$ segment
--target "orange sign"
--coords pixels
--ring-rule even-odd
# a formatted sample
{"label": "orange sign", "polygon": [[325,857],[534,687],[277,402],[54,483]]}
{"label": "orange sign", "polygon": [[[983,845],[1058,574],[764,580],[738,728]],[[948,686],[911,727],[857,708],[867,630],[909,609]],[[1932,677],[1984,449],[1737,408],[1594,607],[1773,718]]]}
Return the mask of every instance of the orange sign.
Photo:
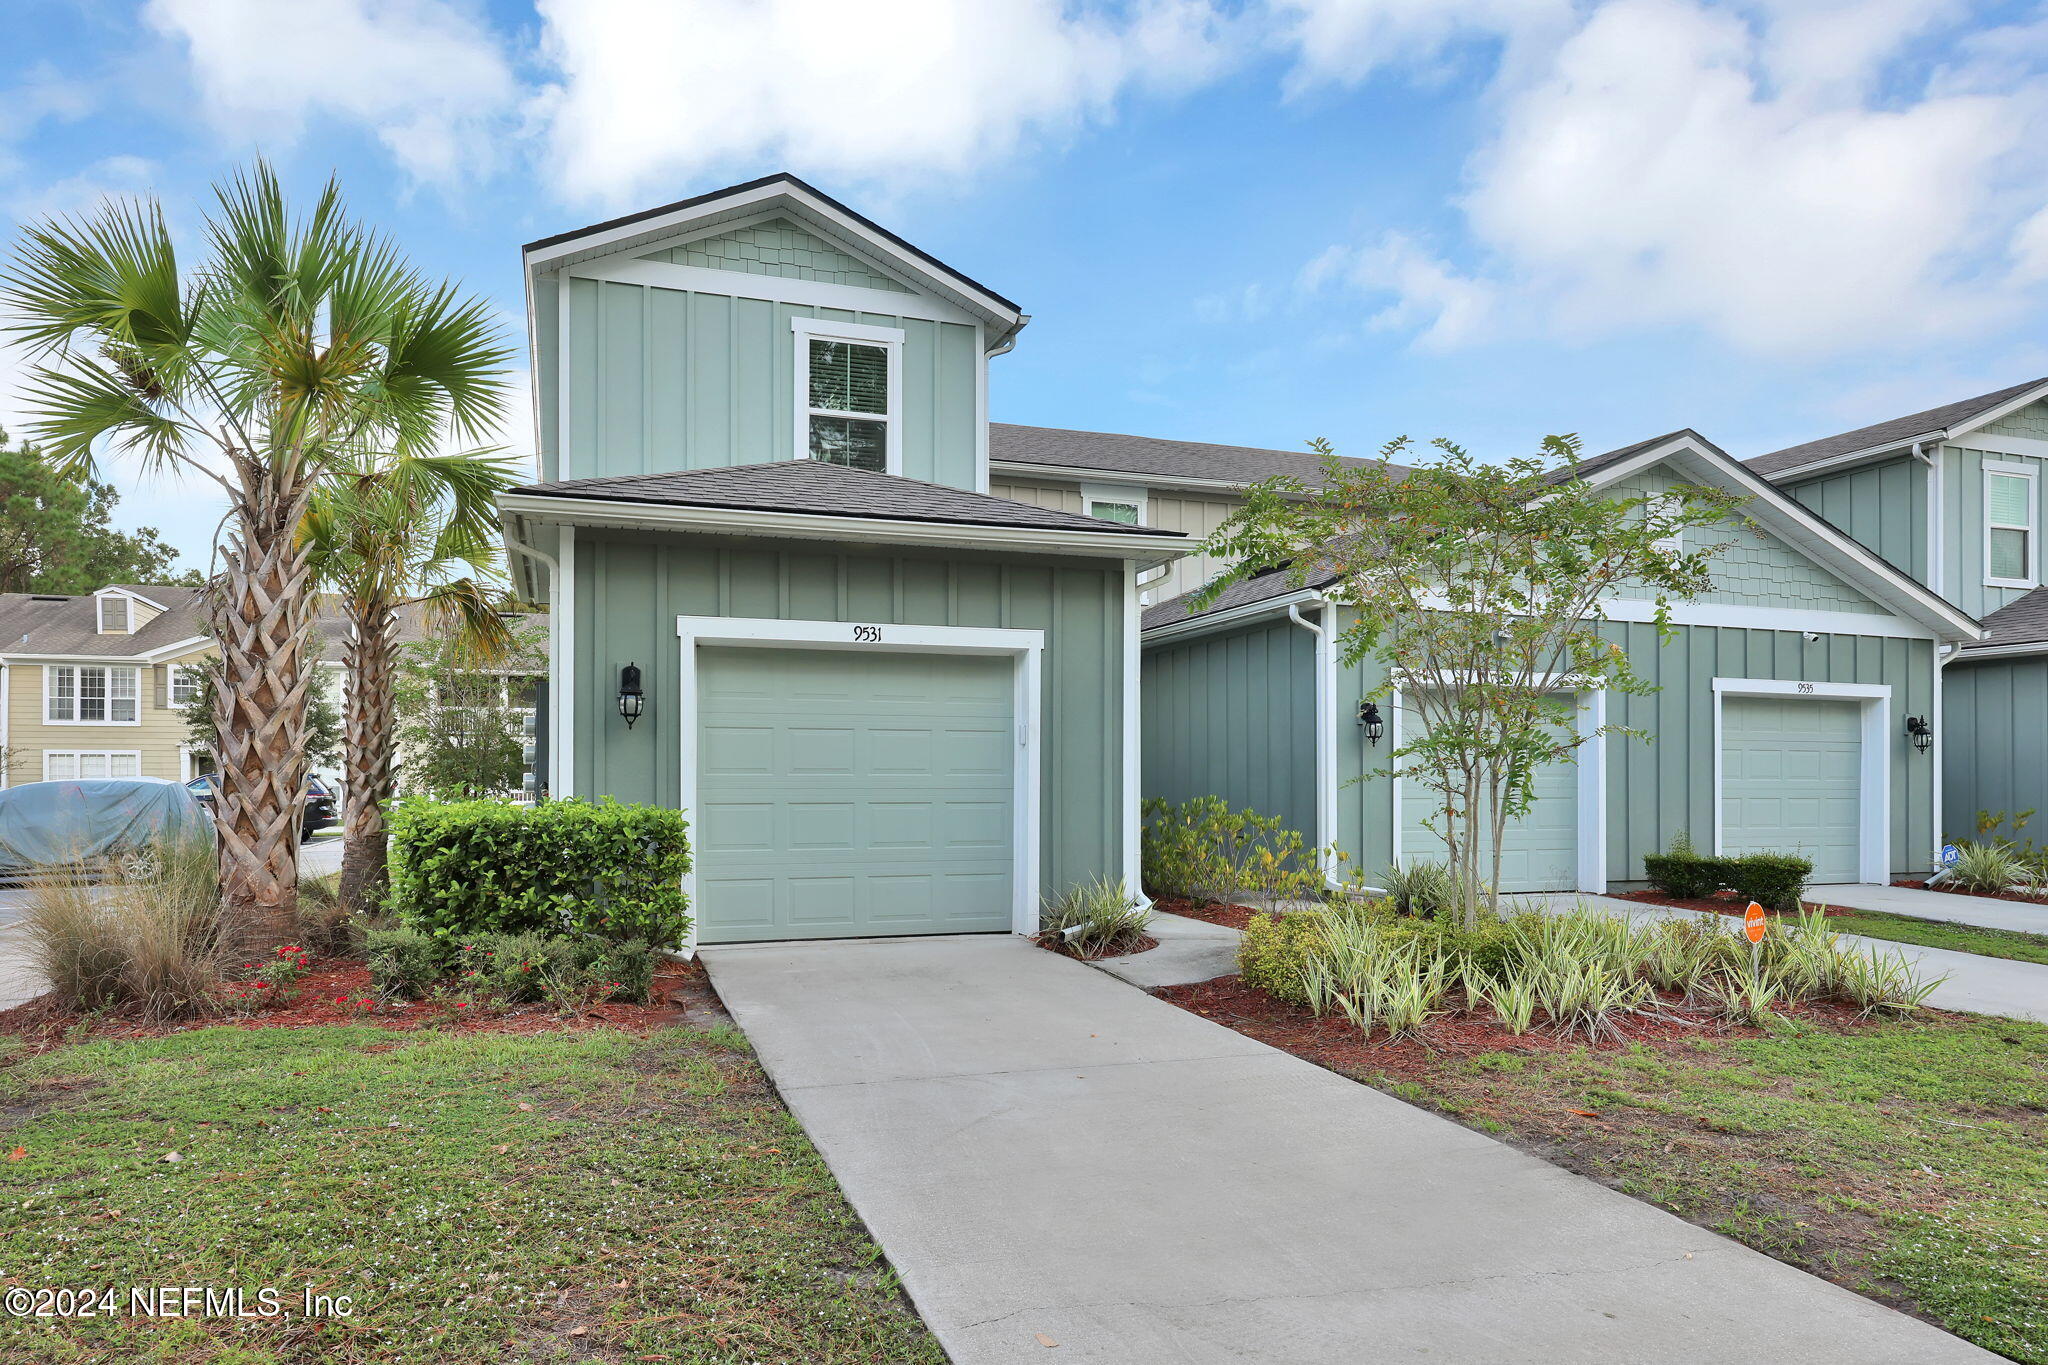
{"label": "orange sign", "polygon": [[1747,937],[1752,944],[1760,943],[1765,936],[1767,929],[1767,919],[1765,910],[1757,903],[1753,901],[1747,905],[1744,928]]}

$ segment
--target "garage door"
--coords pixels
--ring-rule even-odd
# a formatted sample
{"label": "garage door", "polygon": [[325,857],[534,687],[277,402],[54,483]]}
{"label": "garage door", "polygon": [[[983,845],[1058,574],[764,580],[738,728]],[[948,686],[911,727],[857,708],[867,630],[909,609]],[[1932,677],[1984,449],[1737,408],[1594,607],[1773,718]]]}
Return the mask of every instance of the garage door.
{"label": "garage door", "polygon": [[1013,664],[1003,657],[708,647],[699,649],[698,932],[700,943],[1009,930],[1012,917]]}
{"label": "garage door", "polygon": [[[1577,886],[1578,805],[1578,765],[1568,761],[1545,765],[1535,773],[1533,803],[1524,817],[1508,826],[1502,851],[1500,891],[1517,892],[1568,890]],[[1403,785],[1401,859],[1404,865],[1423,860],[1446,860],[1448,850],[1441,836],[1424,825],[1423,818],[1432,816],[1436,793],[1410,779]],[[1553,703],[1559,727],[1568,728],[1574,724],[1575,701],[1562,696]],[[1416,723],[1414,712],[1402,710],[1403,724]],[[1482,876],[1490,864],[1482,862]]]}
{"label": "garage door", "polygon": [[1861,728],[1860,706],[1855,702],[1798,698],[1728,696],[1723,699],[1722,848],[1730,856],[1753,852],[1794,852],[1814,860],[1816,882],[1847,882],[1859,880]]}

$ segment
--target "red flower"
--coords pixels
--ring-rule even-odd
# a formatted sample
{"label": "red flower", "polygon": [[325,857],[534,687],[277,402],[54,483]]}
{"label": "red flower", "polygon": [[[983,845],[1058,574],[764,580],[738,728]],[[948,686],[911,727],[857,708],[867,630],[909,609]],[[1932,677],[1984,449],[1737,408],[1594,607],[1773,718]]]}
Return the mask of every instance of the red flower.
{"label": "red flower", "polygon": [[455,1002],[454,1008],[458,1009],[465,1008],[467,1002]]}

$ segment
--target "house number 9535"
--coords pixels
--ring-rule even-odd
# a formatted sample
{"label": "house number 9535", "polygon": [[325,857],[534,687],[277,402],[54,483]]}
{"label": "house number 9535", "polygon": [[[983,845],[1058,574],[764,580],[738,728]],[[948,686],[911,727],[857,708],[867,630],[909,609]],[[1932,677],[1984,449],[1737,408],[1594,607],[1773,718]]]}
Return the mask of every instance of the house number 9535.
{"label": "house number 9535", "polygon": [[882,637],[881,627],[873,625],[855,625],[853,629],[852,640],[857,643],[876,643],[881,641]]}

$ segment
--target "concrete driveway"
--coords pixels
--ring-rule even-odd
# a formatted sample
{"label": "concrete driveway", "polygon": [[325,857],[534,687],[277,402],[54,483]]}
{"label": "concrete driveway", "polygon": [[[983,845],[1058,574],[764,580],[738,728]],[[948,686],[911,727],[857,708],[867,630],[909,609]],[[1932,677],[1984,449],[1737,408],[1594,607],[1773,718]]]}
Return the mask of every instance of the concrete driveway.
{"label": "concrete driveway", "polygon": [[1943,1365],[1997,1360],[1956,1338],[1488,1138],[1270,1048],[1012,936],[985,936],[711,948],[702,952],[716,987],[954,1362],[1343,1362],[1418,1360],[1445,1362]]}

